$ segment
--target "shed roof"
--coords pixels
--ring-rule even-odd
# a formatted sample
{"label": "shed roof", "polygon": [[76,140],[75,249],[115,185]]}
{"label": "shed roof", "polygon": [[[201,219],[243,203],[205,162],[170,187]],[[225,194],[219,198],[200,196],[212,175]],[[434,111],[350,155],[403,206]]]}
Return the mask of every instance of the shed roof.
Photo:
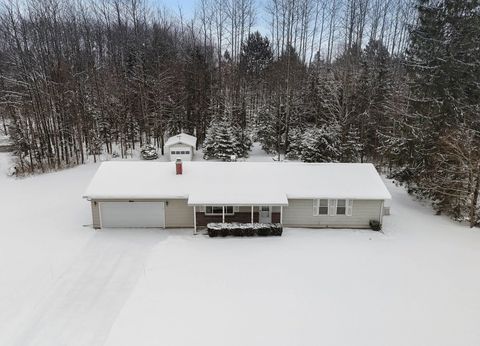
{"label": "shed roof", "polygon": [[187,198],[190,205],[216,204],[251,205],[287,205],[289,199],[333,198],[383,200],[392,198],[372,163],[370,164],[338,163],[220,162],[183,162],[183,175],[175,175],[175,162],[110,161],[101,164],[85,193],[84,197],[91,199],[168,199]]}
{"label": "shed roof", "polygon": [[180,134],[170,137],[165,144],[166,148],[173,145],[181,143],[184,144],[191,146],[194,148],[196,147],[197,138],[193,136],[184,133],[180,133]]}

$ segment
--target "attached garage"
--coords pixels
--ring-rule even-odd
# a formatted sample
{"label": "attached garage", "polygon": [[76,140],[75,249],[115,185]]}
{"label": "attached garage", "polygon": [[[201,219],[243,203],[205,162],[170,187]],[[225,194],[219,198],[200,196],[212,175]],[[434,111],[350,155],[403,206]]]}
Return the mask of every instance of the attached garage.
{"label": "attached garage", "polygon": [[110,201],[108,202],[99,202],[100,218],[100,223],[102,228],[130,228],[134,227],[141,228],[165,228],[165,202],[130,202]]}
{"label": "attached garage", "polygon": [[392,198],[373,164],[320,163],[316,164],[298,163],[236,162],[225,163],[221,162],[124,162],[102,162],[83,197],[91,202],[93,227],[97,229],[110,227],[125,228],[185,228],[203,226],[208,222],[267,222],[279,222],[289,227],[369,228],[370,221],[378,221],[381,225],[384,213],[384,202]]}

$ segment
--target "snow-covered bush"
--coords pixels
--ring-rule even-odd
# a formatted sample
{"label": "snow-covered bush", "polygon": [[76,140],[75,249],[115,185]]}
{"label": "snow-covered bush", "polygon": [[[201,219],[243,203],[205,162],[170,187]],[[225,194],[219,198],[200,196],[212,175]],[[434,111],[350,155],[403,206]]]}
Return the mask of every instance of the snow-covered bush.
{"label": "snow-covered bush", "polygon": [[374,231],[380,231],[381,229],[381,223],[379,221],[375,220],[370,220],[369,222],[370,228]]}
{"label": "snow-covered bush", "polygon": [[224,237],[229,236],[234,236],[241,237],[245,236],[250,237],[255,235],[262,236],[281,236],[283,232],[282,224],[277,223],[273,224],[267,223],[254,223],[252,228],[252,223],[210,223],[207,225],[207,229],[209,237],[215,237],[220,236]]}

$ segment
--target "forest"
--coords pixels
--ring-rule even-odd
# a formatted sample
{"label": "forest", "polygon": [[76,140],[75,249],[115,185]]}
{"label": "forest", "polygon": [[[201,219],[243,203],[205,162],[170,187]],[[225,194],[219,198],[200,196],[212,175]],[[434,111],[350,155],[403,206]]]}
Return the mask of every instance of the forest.
{"label": "forest", "polygon": [[197,136],[206,158],[228,159],[231,154],[246,158],[254,140],[273,156],[312,162],[372,162],[389,176],[404,184],[411,193],[431,201],[435,210],[475,226],[479,226],[480,149],[480,0],[267,0],[261,4],[254,0],[198,0],[193,18],[140,0],[28,0],[22,1],[4,0],[0,7],[0,125],[13,143],[18,175],[49,171],[84,163],[105,153],[126,157],[134,149],[151,143],[162,151],[166,138],[181,131]]}

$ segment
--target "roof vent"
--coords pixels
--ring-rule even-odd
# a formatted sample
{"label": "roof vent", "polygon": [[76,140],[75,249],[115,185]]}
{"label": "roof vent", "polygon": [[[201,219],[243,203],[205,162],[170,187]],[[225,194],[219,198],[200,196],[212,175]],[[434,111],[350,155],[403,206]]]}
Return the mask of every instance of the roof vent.
{"label": "roof vent", "polygon": [[182,175],[183,169],[182,164],[182,160],[178,158],[176,160],[176,175]]}

